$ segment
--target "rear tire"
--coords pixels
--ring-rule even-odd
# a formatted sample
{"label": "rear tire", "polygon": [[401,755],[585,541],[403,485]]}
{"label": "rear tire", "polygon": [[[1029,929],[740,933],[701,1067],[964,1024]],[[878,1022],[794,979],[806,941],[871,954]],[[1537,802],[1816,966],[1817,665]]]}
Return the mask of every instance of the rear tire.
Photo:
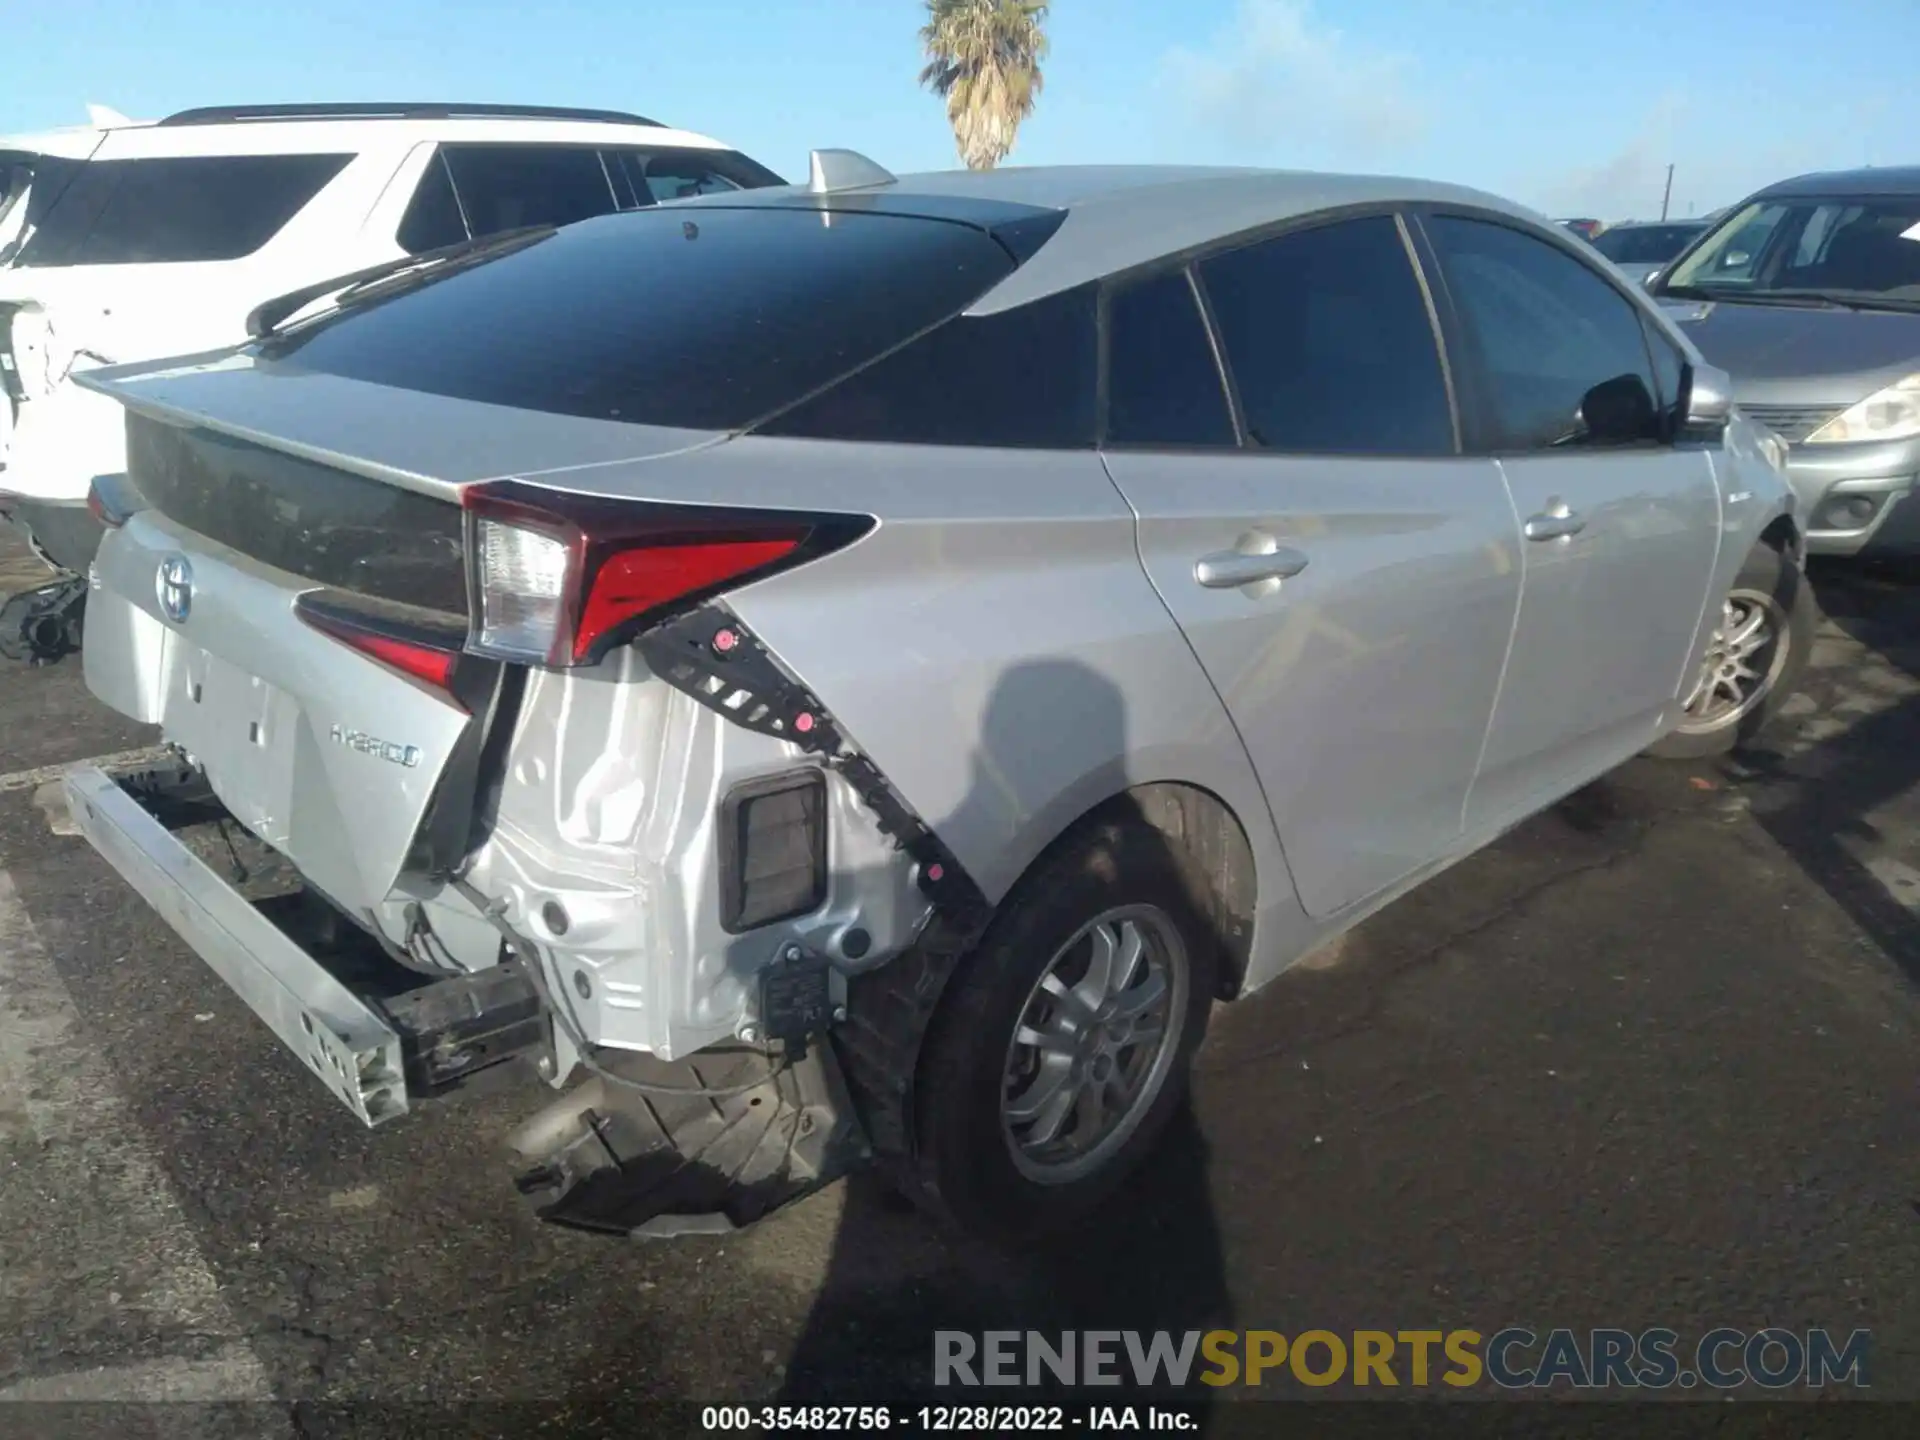
{"label": "rear tire", "polygon": [[1108,1198],[1149,1153],[1182,1102],[1188,1069],[1205,1029],[1220,972],[1222,944],[1163,835],[1135,817],[1093,819],[1021,881],[972,953],[959,962],[935,1012],[915,1072],[915,1144],[910,1190],[967,1231],[1004,1241],[1018,1240],[1068,1224]]}
{"label": "rear tire", "polygon": [[1728,753],[1753,741],[1795,692],[1806,667],[1819,622],[1819,612],[1812,590],[1799,566],[1764,543],[1754,548],[1731,586],[1685,717],[1678,728],[1648,749],[1647,754],[1662,759],[1699,759]]}

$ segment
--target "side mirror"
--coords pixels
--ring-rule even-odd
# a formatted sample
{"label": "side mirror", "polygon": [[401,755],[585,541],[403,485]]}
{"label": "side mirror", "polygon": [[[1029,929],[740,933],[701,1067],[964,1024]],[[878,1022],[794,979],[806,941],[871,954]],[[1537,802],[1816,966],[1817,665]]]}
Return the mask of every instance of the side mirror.
{"label": "side mirror", "polygon": [[1685,391],[1687,399],[1682,427],[1690,434],[1702,438],[1719,435],[1730,421],[1733,405],[1732,378],[1723,370],[1707,364],[1689,366]]}
{"label": "side mirror", "polygon": [[1650,438],[1658,434],[1658,421],[1654,400],[1643,379],[1638,374],[1624,374],[1600,383],[1587,391],[1582,399],[1580,413],[1589,441],[1604,444],[1625,444]]}
{"label": "side mirror", "polygon": [[1662,274],[1662,268],[1656,267],[1645,274],[1641,280],[1641,287],[1651,292],[1655,284]]}

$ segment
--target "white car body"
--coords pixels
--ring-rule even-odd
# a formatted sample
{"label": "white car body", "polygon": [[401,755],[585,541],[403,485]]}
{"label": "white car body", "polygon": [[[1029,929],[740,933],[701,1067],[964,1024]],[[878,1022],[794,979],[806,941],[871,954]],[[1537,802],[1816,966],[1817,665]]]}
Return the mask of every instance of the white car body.
{"label": "white car body", "polygon": [[32,501],[83,505],[92,477],[125,469],[125,439],[118,405],[71,383],[74,375],[89,368],[209,350],[246,340],[246,318],[257,305],[305,285],[407,256],[396,232],[440,146],[466,143],[732,152],[709,136],[628,119],[548,118],[535,112],[464,117],[458,107],[368,107],[446,110],[449,118],[365,118],[340,115],[125,123],[0,140],[0,149],[99,163],[119,160],[254,155],[346,155],[352,157],[258,249],[236,260],[61,265],[25,263],[34,237],[22,204],[0,219],[0,326],[11,316],[11,344],[0,347],[11,373],[12,403],[0,404],[0,491]]}

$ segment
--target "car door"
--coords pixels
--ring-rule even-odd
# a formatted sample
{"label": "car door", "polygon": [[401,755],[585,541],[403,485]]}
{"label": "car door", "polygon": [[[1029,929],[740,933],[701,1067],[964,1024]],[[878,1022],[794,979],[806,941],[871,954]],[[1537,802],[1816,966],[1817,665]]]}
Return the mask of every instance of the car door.
{"label": "car door", "polygon": [[1139,518],[1140,551],[1149,574],[1218,691],[1261,780],[1304,908],[1316,917],[1336,914],[1454,849],[1519,602],[1518,522],[1493,461],[1460,455],[1444,357],[1403,225],[1391,214],[1375,214],[1304,228],[1223,251],[1109,294],[1105,461]]}
{"label": "car door", "polygon": [[1423,220],[1458,337],[1462,393],[1473,397],[1469,435],[1501,468],[1524,526],[1523,602],[1486,750],[1465,814],[1470,835],[1508,824],[1610,769],[1652,741],[1671,706],[1700,622],[1718,547],[1718,494],[1707,453],[1675,445],[1672,412],[1663,405],[1643,317],[1637,305],[1572,250],[1500,217],[1463,214],[1428,214]]}

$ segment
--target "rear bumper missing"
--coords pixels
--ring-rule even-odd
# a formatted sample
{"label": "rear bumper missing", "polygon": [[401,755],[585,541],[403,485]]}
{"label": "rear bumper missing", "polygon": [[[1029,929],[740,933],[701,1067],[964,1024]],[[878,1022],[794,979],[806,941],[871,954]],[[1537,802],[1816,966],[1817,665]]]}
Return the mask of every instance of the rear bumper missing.
{"label": "rear bumper missing", "polygon": [[119,776],[86,766],[65,777],[66,799],[75,828],[356,1117],[371,1128],[406,1113],[414,1104],[514,1055],[546,1045],[549,1030],[537,990],[517,966],[501,965],[435,980],[392,964],[365,940],[358,953],[336,942],[344,926],[337,912],[307,895],[291,866],[232,822],[190,770],[181,767]]}
{"label": "rear bumper missing", "polygon": [[[415,1103],[500,1060],[549,1044],[548,1022],[535,987],[516,964],[436,980],[411,975],[412,987],[396,991],[356,975],[323,939],[313,954],[268,913],[275,901],[248,897],[261,884],[261,861],[246,860],[253,881],[232,882],[192,848],[206,810],[224,816],[189,770],[117,775],[86,766],[69,772],[64,784],[72,820],[97,851],[356,1117],[371,1128],[406,1114]],[[593,1076],[553,1100],[512,1138],[517,1185],[537,1214],[554,1223],[601,1231],[661,1236],[739,1228],[828,1183],[868,1158],[867,1139],[844,1089],[830,1045],[819,1043],[789,1047],[771,1065],[765,1053],[737,1048],[670,1063],[639,1054],[604,1052]]]}

